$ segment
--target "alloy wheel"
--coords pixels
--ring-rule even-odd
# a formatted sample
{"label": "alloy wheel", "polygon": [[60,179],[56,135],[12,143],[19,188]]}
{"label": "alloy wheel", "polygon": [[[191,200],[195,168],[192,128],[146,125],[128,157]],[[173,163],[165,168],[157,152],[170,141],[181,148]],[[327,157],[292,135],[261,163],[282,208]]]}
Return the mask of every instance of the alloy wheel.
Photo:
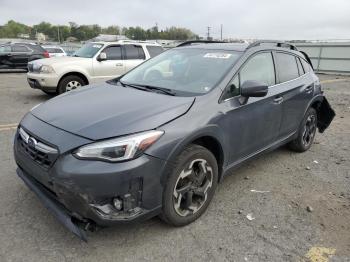
{"label": "alloy wheel", "polygon": [[312,142],[316,132],[316,119],[315,115],[309,115],[307,118],[304,128],[304,130],[302,138],[303,143],[305,147],[309,146]]}
{"label": "alloy wheel", "polygon": [[176,182],[173,193],[173,200],[174,208],[177,214],[184,217],[195,213],[199,211],[206,201],[208,197],[208,191],[212,188],[213,184],[213,171],[211,167],[206,160],[202,159],[196,159],[191,162],[188,167],[182,170]]}
{"label": "alloy wheel", "polygon": [[66,86],[66,90],[67,92],[75,89],[82,86],[80,82],[74,80],[69,82],[68,82]]}

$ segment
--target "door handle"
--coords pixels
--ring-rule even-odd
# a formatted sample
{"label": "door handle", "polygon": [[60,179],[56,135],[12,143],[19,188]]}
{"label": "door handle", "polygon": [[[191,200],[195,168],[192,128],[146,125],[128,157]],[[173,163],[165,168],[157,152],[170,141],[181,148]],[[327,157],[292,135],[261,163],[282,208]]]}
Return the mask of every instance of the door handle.
{"label": "door handle", "polygon": [[282,96],[278,96],[280,97],[277,97],[273,100],[275,104],[281,104],[283,101],[284,100]]}
{"label": "door handle", "polygon": [[305,90],[306,93],[312,93],[313,89],[313,85],[309,85],[311,86],[308,86]]}
{"label": "door handle", "polygon": [[123,63],[117,63],[116,66],[123,66]]}

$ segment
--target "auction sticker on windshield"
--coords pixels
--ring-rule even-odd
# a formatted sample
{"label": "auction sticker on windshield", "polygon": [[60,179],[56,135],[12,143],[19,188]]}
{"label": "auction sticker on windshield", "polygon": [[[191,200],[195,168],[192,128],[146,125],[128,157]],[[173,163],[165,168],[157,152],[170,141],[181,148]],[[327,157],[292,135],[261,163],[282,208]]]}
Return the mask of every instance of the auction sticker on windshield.
{"label": "auction sticker on windshield", "polygon": [[231,54],[225,53],[207,53],[202,57],[209,58],[225,59],[227,59],[231,57]]}
{"label": "auction sticker on windshield", "polygon": [[99,44],[95,44],[94,43],[93,48],[98,48],[98,49],[102,47],[103,46]]}

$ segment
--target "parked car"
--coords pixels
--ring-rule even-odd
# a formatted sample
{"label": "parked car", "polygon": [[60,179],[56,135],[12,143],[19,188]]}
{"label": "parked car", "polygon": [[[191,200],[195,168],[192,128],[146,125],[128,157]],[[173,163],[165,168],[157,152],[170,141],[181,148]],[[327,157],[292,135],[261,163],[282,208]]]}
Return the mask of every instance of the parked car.
{"label": "parked car", "polygon": [[78,224],[90,229],[94,225],[104,226],[142,220],[158,215],[166,222],[175,226],[187,225],[200,217],[208,207],[217,186],[235,167],[259,154],[286,144],[293,150],[299,152],[307,151],[312,145],[317,129],[322,133],[331,122],[335,114],[325,98],[318,78],[313,71],[309,58],[291,45],[277,42],[257,42],[252,44],[219,44],[183,45],[165,52],[149,60],[122,76],[109,81],[64,94],[35,107],[21,120],[15,136],[14,149],[15,160],[18,166],[17,173],[55,215],[63,223],[73,232],[85,240],[85,233]]}
{"label": "parked car", "polygon": [[47,45],[42,45],[43,48],[49,53],[49,57],[58,57],[67,56],[66,52],[59,46]]}
{"label": "parked car", "polygon": [[123,41],[115,42],[95,42],[86,44],[74,53],[72,57],[54,58],[43,60],[39,60],[29,64],[27,77],[29,85],[33,88],[40,89],[46,93],[55,93],[60,94],[80,87],[88,84],[102,82],[124,74],[141,63],[150,58],[164,51],[158,43],[127,41]]}
{"label": "parked car", "polygon": [[49,57],[49,53],[39,45],[35,44],[25,43],[9,43],[0,45],[0,69],[27,69],[28,62],[40,59]]}

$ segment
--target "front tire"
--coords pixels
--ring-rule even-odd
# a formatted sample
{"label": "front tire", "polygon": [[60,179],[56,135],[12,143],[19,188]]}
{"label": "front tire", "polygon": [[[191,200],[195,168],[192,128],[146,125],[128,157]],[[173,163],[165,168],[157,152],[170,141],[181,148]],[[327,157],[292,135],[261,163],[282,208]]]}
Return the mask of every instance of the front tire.
{"label": "front tire", "polygon": [[68,75],[61,80],[58,86],[58,94],[60,94],[74,90],[84,85],[86,85],[85,84],[84,80],[80,77],[75,75]]}
{"label": "front tire", "polygon": [[216,189],[218,180],[218,169],[217,162],[213,154],[208,150],[201,146],[192,144],[185,149],[177,158],[174,168],[169,174],[166,183],[163,194],[163,204],[161,218],[167,223],[176,226],[184,226],[194,221],[204,213],[212,199]]}
{"label": "front tire", "polygon": [[298,133],[298,137],[294,140],[289,143],[289,148],[294,151],[299,152],[304,152],[308,150],[311,146],[313,142],[316,133],[317,127],[317,113],[315,109],[311,107],[307,110],[307,111],[299,128]]}

